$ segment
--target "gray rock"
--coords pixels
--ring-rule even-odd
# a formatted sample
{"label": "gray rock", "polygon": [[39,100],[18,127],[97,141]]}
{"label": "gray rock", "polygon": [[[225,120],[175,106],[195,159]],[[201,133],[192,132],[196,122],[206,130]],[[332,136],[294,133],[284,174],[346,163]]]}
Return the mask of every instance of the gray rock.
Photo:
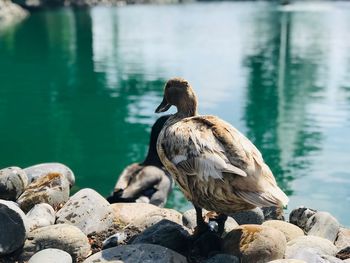
{"label": "gray rock", "polygon": [[28,262],[29,263],[72,263],[72,257],[66,252],[62,250],[56,249],[45,249],[38,252],[32,256]]}
{"label": "gray rock", "polygon": [[127,234],[123,232],[118,232],[110,236],[106,239],[104,240],[102,246],[103,244],[102,249],[106,249],[117,246],[123,243],[127,238]]}
{"label": "gray rock", "polygon": [[31,231],[37,228],[45,226],[53,225],[55,222],[56,217],[55,216],[55,212],[53,208],[49,204],[43,203],[42,203],[35,205],[27,214],[29,231]]}
{"label": "gray rock", "polygon": [[307,263],[306,261],[297,259],[279,259],[277,260],[276,260],[268,262],[269,263]]}
{"label": "gray rock", "polygon": [[268,220],[270,221],[266,221],[261,225],[272,227],[278,230],[279,230],[285,235],[287,242],[300,236],[304,236],[304,233],[302,229],[301,229],[297,226],[284,221],[278,220]]}
{"label": "gray rock", "polygon": [[285,220],[283,207],[280,207],[272,206],[270,207],[262,207],[262,209],[264,216],[265,221],[270,220],[280,220],[284,221]]}
{"label": "gray rock", "polygon": [[57,212],[56,216],[57,218],[56,223],[65,223],[73,225],[77,227],[82,230],[85,234],[89,234],[93,232],[100,232],[106,230],[114,224],[113,210],[108,202],[99,194],[95,191],[91,189],[86,188],[79,191],[77,193],[70,197],[69,201]]}
{"label": "gray rock", "polygon": [[65,224],[57,224],[44,227],[38,228],[34,230],[28,234],[28,238],[25,243],[21,257],[21,260],[26,261],[30,258],[37,252],[44,249],[50,248],[54,248],[62,250],[67,252],[72,256],[74,261],[78,259],[85,259],[90,252],[90,245],[88,239],[84,233],[79,229],[77,227]]}
{"label": "gray rock", "polygon": [[264,221],[264,215],[262,209],[257,207],[257,208],[250,210],[239,212],[231,214],[230,215],[239,225],[246,224],[262,224]]}
{"label": "gray rock", "polygon": [[[303,237],[299,237],[292,240],[287,243],[287,247],[285,255],[286,258],[296,258],[295,255],[296,255],[306,248],[311,251],[306,252],[304,253],[309,254],[312,252],[312,254],[316,253],[320,256],[322,255],[326,255],[335,256],[337,249],[333,244],[333,243],[326,239],[320,237],[314,236],[301,236]],[[303,258],[298,258],[301,259]]]}
{"label": "gray rock", "polygon": [[36,180],[41,177],[45,176],[48,174],[53,174],[51,173],[57,174],[61,174],[65,176],[68,179],[70,186],[73,186],[75,182],[75,178],[74,174],[71,169],[66,166],[66,165],[59,163],[42,163],[44,164],[40,164],[28,167],[24,169],[28,177],[29,182],[32,182]]}
{"label": "gray rock", "polygon": [[10,168],[1,169],[0,172],[0,199],[15,201],[24,191],[28,184],[28,180],[26,175],[25,173],[21,168],[17,167],[8,167]]}
{"label": "gray rock", "polygon": [[47,203],[56,209],[63,205],[69,198],[69,183],[65,176],[61,174],[57,173],[51,173],[39,178],[30,184],[20,197],[17,200],[17,202],[20,206],[23,211],[27,212],[34,207],[34,205],[41,203]]}
{"label": "gray rock", "polygon": [[338,234],[337,238],[335,242],[335,244],[339,250],[343,249],[347,247],[350,247],[350,229],[342,228],[340,228],[338,232]]}
{"label": "gray rock", "polygon": [[300,207],[291,211],[289,218],[289,222],[295,225],[296,225],[302,229],[305,230],[305,227],[307,222],[310,217],[314,215],[317,211],[315,210],[304,207]]}
{"label": "gray rock", "polygon": [[83,263],[118,263],[122,262],[127,263],[162,263],[166,262],[173,263],[187,263],[186,258],[176,252],[164,247],[158,245],[144,244],[135,244],[133,245],[128,245],[120,246],[104,250],[93,255],[86,259]]}
{"label": "gray rock", "polygon": [[227,254],[218,254],[202,262],[205,263],[240,263],[239,258],[235,256]]}
{"label": "gray rock", "polygon": [[159,222],[145,230],[133,240],[132,244],[138,244],[143,243],[154,244],[162,246],[173,250],[185,256],[188,252],[190,237],[189,233],[180,225],[168,220],[164,219]]}
{"label": "gray rock", "polygon": [[295,250],[292,256],[293,259],[297,259],[302,260],[308,263],[328,263],[319,255],[318,251],[312,248],[304,247]]}
{"label": "gray rock", "polygon": [[0,200],[0,228],[1,226],[0,235],[0,255],[4,255],[12,253],[23,245],[25,241],[27,232],[27,221],[26,216],[23,212],[17,205],[17,204],[11,201]]}
{"label": "gray rock", "polygon": [[345,259],[347,260],[343,260],[343,263],[350,263],[350,259]]}
{"label": "gray rock", "polygon": [[335,240],[337,236],[339,231],[340,225],[336,218],[335,218],[330,214],[327,212],[318,212],[311,216],[306,223],[305,230],[308,234],[325,238],[329,240],[333,243]]}

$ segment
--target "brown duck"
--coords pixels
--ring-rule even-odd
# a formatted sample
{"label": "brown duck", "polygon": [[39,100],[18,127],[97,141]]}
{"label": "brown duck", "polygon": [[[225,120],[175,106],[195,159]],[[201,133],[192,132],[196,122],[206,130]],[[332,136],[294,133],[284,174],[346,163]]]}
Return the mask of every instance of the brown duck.
{"label": "brown duck", "polygon": [[177,107],[177,112],[168,119],[159,135],[157,143],[157,150],[161,161],[174,178],[188,200],[192,202],[196,210],[197,216],[197,228],[199,232],[205,231],[207,227],[202,217],[202,208],[219,213],[222,219],[218,230],[223,231],[223,226],[228,214],[257,207],[276,206],[285,206],[288,202],[288,198],[277,185],[274,177],[271,171],[264,161],[260,152],[246,137],[228,123],[215,116],[200,116],[197,112],[197,98],[189,82],[181,78],[172,78],[165,85],[163,101],[157,108],[156,113],[165,112],[173,105]]}

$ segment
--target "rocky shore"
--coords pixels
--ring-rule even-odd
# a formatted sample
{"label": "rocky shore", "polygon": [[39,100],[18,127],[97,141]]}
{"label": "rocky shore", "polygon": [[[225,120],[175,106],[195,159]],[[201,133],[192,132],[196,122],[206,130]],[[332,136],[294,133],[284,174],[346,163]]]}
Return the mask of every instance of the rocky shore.
{"label": "rocky shore", "polygon": [[[172,209],[160,208],[150,204],[138,203],[122,203],[110,204],[98,193],[91,189],[83,189],[70,196],[70,188],[74,185],[75,179],[73,172],[63,164],[55,163],[47,163],[23,169],[16,167],[3,168],[0,173],[0,262],[60,263],[83,262],[89,263],[96,262],[195,262],[216,263],[237,262],[250,263],[269,262],[280,263],[284,262],[297,263],[333,263],[350,262],[350,229],[344,227],[329,213],[303,207],[295,208],[290,214],[287,221],[284,217],[283,210],[271,207],[232,214],[227,221],[223,235],[219,237],[214,233],[208,232],[198,237],[193,236],[196,221],[194,209],[181,213]],[[207,217],[210,213],[205,211],[203,216]]]}

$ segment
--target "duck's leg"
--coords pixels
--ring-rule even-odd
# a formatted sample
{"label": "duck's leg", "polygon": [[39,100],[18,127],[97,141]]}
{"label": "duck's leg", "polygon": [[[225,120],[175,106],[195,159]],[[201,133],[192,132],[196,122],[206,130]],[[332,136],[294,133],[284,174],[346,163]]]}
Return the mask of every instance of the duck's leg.
{"label": "duck's leg", "polygon": [[200,235],[202,234],[208,230],[208,226],[205,222],[202,215],[202,208],[195,206],[194,205],[196,212],[196,219],[197,225],[195,231],[195,235]]}
{"label": "duck's leg", "polygon": [[220,214],[217,218],[216,221],[218,224],[218,231],[217,231],[219,236],[221,236],[223,234],[225,226],[225,223],[228,217],[228,216],[224,214]]}

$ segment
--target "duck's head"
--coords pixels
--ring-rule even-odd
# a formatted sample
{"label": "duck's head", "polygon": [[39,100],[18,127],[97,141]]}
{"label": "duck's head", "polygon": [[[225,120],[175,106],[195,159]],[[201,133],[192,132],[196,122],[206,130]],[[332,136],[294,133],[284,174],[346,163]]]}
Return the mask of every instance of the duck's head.
{"label": "duck's head", "polygon": [[187,116],[193,116],[197,114],[197,98],[191,86],[187,80],[180,78],[173,78],[168,80],[165,86],[163,99],[161,103],[155,111],[156,113],[165,112],[173,105],[177,107],[178,113]]}

